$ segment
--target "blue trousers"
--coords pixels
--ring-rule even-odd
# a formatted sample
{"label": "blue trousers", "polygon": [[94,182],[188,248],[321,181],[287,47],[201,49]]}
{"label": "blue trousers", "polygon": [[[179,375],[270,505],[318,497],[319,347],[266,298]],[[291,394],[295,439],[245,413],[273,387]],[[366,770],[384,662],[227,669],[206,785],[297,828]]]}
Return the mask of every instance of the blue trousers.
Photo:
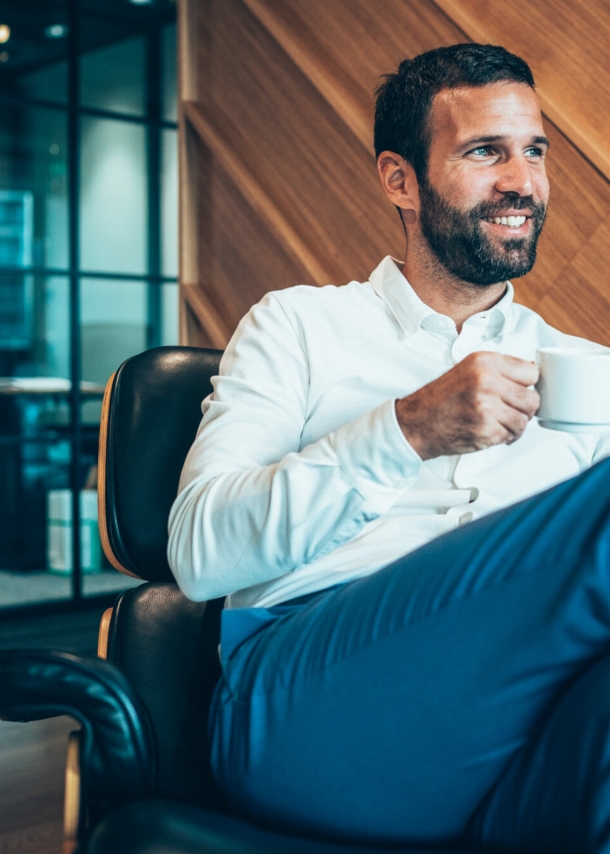
{"label": "blue trousers", "polygon": [[380,844],[445,844],[460,841],[468,846],[522,852],[610,853],[610,459],[552,489],[444,535],[375,574],[275,608],[228,611],[223,616],[223,674],[211,709],[212,768],[234,811],[257,822],[300,834]]}

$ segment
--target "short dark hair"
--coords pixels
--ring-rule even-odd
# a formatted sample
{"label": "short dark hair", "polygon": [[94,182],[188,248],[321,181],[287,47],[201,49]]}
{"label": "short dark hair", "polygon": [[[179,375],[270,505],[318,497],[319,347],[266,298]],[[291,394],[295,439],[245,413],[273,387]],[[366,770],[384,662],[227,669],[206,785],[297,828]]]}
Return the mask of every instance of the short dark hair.
{"label": "short dark hair", "polygon": [[476,87],[502,81],[522,83],[534,88],[533,76],[527,62],[500,46],[468,43],[439,48],[425,52],[413,58],[402,61],[395,73],[386,75],[377,92],[374,132],[375,152],[377,157],[384,150],[394,151],[413,166],[420,182],[426,177],[429,140],[429,126],[428,119],[434,96],[442,90],[467,86]]}

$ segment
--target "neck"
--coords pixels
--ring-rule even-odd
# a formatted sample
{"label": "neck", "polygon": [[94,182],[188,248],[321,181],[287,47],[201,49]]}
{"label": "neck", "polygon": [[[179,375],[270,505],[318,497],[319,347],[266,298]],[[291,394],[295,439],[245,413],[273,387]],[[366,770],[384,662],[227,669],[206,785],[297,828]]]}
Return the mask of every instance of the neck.
{"label": "neck", "polygon": [[505,281],[486,286],[475,285],[454,276],[445,269],[425,246],[421,246],[421,241],[409,239],[402,271],[419,298],[432,309],[451,318],[455,323],[457,331],[460,332],[463,324],[470,316],[490,308],[504,296],[507,287]]}

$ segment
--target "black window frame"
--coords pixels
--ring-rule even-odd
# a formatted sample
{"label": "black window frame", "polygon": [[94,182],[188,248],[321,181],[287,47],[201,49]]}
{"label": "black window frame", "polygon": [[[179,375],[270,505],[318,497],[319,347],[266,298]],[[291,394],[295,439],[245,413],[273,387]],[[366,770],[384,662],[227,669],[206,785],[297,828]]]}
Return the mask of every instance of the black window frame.
{"label": "black window frame", "polygon": [[[67,55],[68,83],[67,100],[56,101],[32,97],[15,96],[0,89],[0,103],[44,107],[60,111],[67,115],[68,245],[68,267],[62,268],[34,265],[27,267],[0,266],[0,274],[18,272],[42,276],[63,276],[69,281],[70,390],[68,396],[70,407],[70,426],[61,439],[69,441],[71,450],[69,487],[72,493],[72,532],[73,566],[70,598],[19,604],[3,604],[0,597],[0,614],[3,618],[65,612],[109,606],[120,591],[84,596],[81,558],[79,493],[83,483],[83,442],[99,436],[99,429],[82,423],[80,290],[81,282],[88,279],[144,282],[147,287],[147,347],[158,346],[162,340],[162,284],[178,284],[177,276],[162,275],[161,159],[163,130],[177,130],[178,124],[163,117],[162,108],[163,83],[162,74],[162,29],[176,20],[175,10],[149,18],[144,27],[140,27],[134,7],[126,2],[124,9],[97,6],[84,0],[67,0]],[[147,210],[147,271],[143,274],[87,270],[80,266],[80,191],[81,122],[84,115],[138,124],[146,128]],[[138,115],[80,105],[80,58],[83,54],[80,37],[84,16],[120,22],[129,26],[131,31],[122,37],[144,36],[146,45],[145,66],[146,89],[144,115]],[[0,436],[2,446],[33,441],[30,437],[15,434]],[[55,438],[42,436],[35,441],[40,444],[57,442]]]}

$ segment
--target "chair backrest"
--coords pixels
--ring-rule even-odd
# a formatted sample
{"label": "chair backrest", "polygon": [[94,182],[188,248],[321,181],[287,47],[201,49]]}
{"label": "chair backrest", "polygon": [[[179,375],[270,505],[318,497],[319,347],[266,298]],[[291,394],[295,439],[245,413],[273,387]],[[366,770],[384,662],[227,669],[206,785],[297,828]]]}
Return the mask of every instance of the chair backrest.
{"label": "chair backrest", "polygon": [[176,495],[181,469],[201,419],[201,401],[212,391],[211,378],[217,374],[222,351],[189,347],[159,347],[144,352],[126,360],[109,380],[105,395],[100,428],[99,493],[100,501],[100,534],[105,553],[114,567],[127,574],[153,581],[173,581],[166,555],[168,537],[167,524],[170,508]]}
{"label": "chair backrest", "polygon": [[210,700],[221,671],[217,651],[222,600],[203,603],[190,603],[177,589],[166,559],[168,514],[176,494],[182,465],[201,421],[201,401],[212,391],[211,378],[217,374],[222,351],[185,347],[161,347],[144,352],[125,361],[107,384],[100,428],[99,485],[100,533],[106,556],[118,570],[152,582],[122,593],[112,611],[106,657],[123,671],[147,709],[155,731],[157,750],[157,794],[222,810],[222,801],[209,769],[206,719]]}
{"label": "chair backrest", "polygon": [[221,811],[225,809],[224,802],[215,784],[209,763],[207,724],[210,701],[221,673],[218,650],[223,599],[195,604],[186,599],[175,584],[150,582],[123,592],[116,602],[111,619],[106,659],[120,668],[147,709],[155,733],[156,749],[156,793],[160,796],[197,804]]}

